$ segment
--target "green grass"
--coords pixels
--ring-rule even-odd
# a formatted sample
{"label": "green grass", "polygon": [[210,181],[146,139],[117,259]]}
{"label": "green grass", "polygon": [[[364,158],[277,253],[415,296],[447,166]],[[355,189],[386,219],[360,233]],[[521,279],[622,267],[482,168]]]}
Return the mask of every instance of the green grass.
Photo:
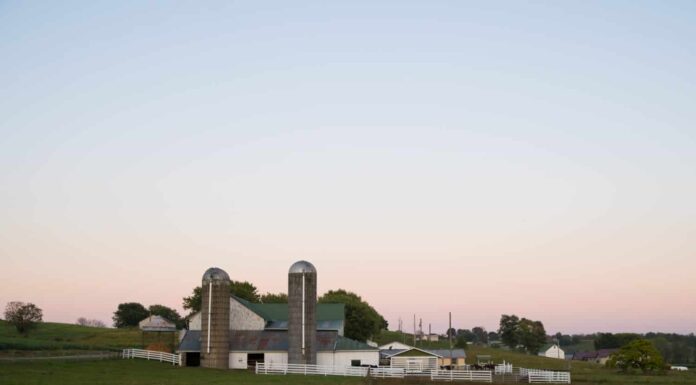
{"label": "green grass", "polygon": [[97,384],[102,385],[177,385],[256,384],[262,385],[281,384],[321,384],[356,385],[365,383],[363,378],[331,376],[301,376],[257,375],[250,371],[226,370],[219,370],[200,368],[181,368],[157,362],[141,360],[118,360],[67,362],[52,361],[44,362],[0,363],[0,385],[93,385]]}
{"label": "green grass", "polygon": [[0,320],[0,351],[15,350],[108,350],[142,346],[142,335],[138,329],[118,329],[86,327],[77,325],[54,323],[40,323],[25,336],[18,334],[15,328],[7,322]]}
{"label": "green grass", "polygon": [[[373,380],[361,378],[332,376],[266,375],[256,375],[250,371],[205,369],[201,368],[181,368],[153,361],[116,359],[116,360],[69,362],[59,361],[21,362],[10,363],[0,361],[0,385],[61,385],[65,384],[84,385],[145,385],[252,384],[267,385],[276,384],[317,384],[358,385],[362,384],[383,385],[416,384],[430,384],[430,380],[420,379],[396,380]],[[670,373],[658,376],[624,375],[586,363],[586,365],[573,365],[572,369],[573,383],[591,385],[626,385],[630,384],[663,385],[696,385],[696,373]],[[479,354],[490,353],[483,349]],[[528,364],[534,363],[530,358]]]}

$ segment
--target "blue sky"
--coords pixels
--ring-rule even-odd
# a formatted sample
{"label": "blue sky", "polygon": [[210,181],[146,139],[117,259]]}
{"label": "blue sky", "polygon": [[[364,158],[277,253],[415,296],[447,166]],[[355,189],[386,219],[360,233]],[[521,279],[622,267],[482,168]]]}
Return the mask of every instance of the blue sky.
{"label": "blue sky", "polygon": [[[232,278],[252,280],[264,291],[283,291],[285,270],[297,258],[312,260],[324,278],[319,290],[342,287],[359,292],[383,311],[392,324],[417,312],[443,328],[448,310],[460,315],[461,325],[494,327],[500,314],[514,312],[544,320],[548,329],[565,331],[628,330],[693,331],[695,301],[679,307],[673,298],[696,290],[687,272],[695,270],[696,190],[696,82],[696,5],[692,2],[355,2],[148,2],[0,2],[0,236],[0,303],[17,299],[32,300],[45,308],[47,317],[68,322],[83,315],[106,320],[119,302],[133,300],[177,306],[206,268],[214,264],[232,271]],[[468,293],[485,290],[485,298],[463,298],[453,311],[450,301],[424,299],[420,305],[392,300],[383,280],[390,275],[420,282],[423,291]],[[153,278],[142,271],[164,267],[160,290],[143,293],[133,288]],[[63,299],[90,291],[89,306],[66,305]],[[590,313],[596,318],[578,325],[577,317]],[[515,292],[529,301],[516,301]]]}

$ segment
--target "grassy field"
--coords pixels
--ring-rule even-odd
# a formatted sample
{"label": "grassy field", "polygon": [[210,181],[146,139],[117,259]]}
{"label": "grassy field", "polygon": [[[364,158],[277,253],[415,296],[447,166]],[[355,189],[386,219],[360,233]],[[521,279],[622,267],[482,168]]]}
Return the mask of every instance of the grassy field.
{"label": "grassy field", "polygon": [[267,385],[276,384],[318,384],[355,385],[364,383],[364,379],[348,377],[296,376],[280,376],[258,375],[248,371],[203,369],[204,368],[181,368],[157,362],[141,360],[116,360],[72,362],[42,362],[0,363],[0,385],[42,385],[46,384],[57,385],[113,385],[179,385],[252,384]]}
{"label": "grassy field", "polygon": [[[70,361],[0,362],[0,385],[9,384],[106,384],[149,385],[164,384],[183,385],[237,383],[248,384],[396,384],[430,383],[424,380],[374,381],[356,378],[334,377],[274,376],[258,376],[245,371],[223,371],[198,368],[180,368],[160,363],[141,360],[117,360],[71,362]],[[32,355],[39,356],[51,356],[67,354],[80,354],[97,350],[108,350],[141,346],[141,334],[136,330],[127,330],[81,327],[76,325],[48,323],[41,324],[26,337],[18,335],[14,329],[4,321],[0,321],[0,357]],[[507,350],[475,346],[470,346],[466,349],[468,362],[475,363],[478,355],[490,355],[495,362],[507,361],[518,367],[571,371],[573,384],[614,385],[634,384],[696,385],[696,371],[681,373],[672,372],[665,375],[652,376],[634,375],[623,375],[594,363],[559,360],[524,354]],[[404,337],[394,331],[380,337],[379,342],[402,341]],[[447,340],[418,346],[437,348],[447,348]]]}
{"label": "grassy field", "polygon": [[[431,382],[425,379],[407,380],[373,380],[361,378],[330,376],[285,376],[257,375],[249,371],[204,369],[200,368],[180,368],[157,362],[140,360],[117,360],[70,362],[49,361],[45,362],[24,362],[14,363],[0,362],[0,385],[41,385],[45,384],[58,385],[66,384],[85,385],[89,384],[112,385],[159,385],[238,384],[328,384],[353,385],[366,384],[379,385],[426,384]],[[573,384],[605,385],[651,384],[656,385],[696,385],[696,373],[670,373],[662,376],[622,375],[607,370],[589,366],[577,366],[573,365]]]}
{"label": "grassy field", "polygon": [[19,350],[24,351],[31,350],[35,351],[44,350],[101,350],[118,349],[130,347],[141,347],[142,343],[141,333],[137,330],[131,329],[116,329],[87,327],[69,324],[53,323],[41,323],[26,336],[19,335],[14,327],[5,321],[0,320],[0,351],[6,351]]}

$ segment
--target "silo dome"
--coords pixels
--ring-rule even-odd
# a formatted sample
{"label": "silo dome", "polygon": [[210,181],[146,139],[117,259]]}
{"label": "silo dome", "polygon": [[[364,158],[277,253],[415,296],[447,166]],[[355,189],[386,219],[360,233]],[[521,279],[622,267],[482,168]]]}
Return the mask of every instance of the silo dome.
{"label": "silo dome", "polygon": [[202,282],[219,281],[229,281],[230,279],[228,274],[223,270],[219,268],[215,267],[211,267],[205,272],[202,278]]}
{"label": "silo dome", "polygon": [[296,262],[291,266],[289,270],[289,274],[302,273],[316,273],[316,268],[310,262],[303,260],[301,260]]}

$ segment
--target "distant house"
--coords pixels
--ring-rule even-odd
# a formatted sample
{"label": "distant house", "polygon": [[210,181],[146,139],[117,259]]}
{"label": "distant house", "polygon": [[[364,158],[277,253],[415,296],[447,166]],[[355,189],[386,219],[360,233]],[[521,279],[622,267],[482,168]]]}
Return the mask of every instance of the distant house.
{"label": "distant house", "polygon": [[540,356],[546,357],[548,358],[565,359],[565,354],[563,350],[556,344],[547,344],[541,348],[538,354]]}
{"label": "distant house", "polygon": [[596,359],[595,357],[595,362],[600,364],[602,365],[606,365],[607,361],[610,359],[611,355],[618,351],[618,349],[601,349],[596,352],[597,354]]}
{"label": "distant house", "polygon": [[614,353],[619,349],[600,349],[600,350],[589,352],[577,352],[573,354],[572,359],[580,361],[594,362],[605,366],[607,362],[613,353]]}
{"label": "distant house", "polygon": [[432,333],[430,334],[426,334],[423,336],[424,340],[429,341],[435,342],[439,341],[440,336],[438,334]]}

